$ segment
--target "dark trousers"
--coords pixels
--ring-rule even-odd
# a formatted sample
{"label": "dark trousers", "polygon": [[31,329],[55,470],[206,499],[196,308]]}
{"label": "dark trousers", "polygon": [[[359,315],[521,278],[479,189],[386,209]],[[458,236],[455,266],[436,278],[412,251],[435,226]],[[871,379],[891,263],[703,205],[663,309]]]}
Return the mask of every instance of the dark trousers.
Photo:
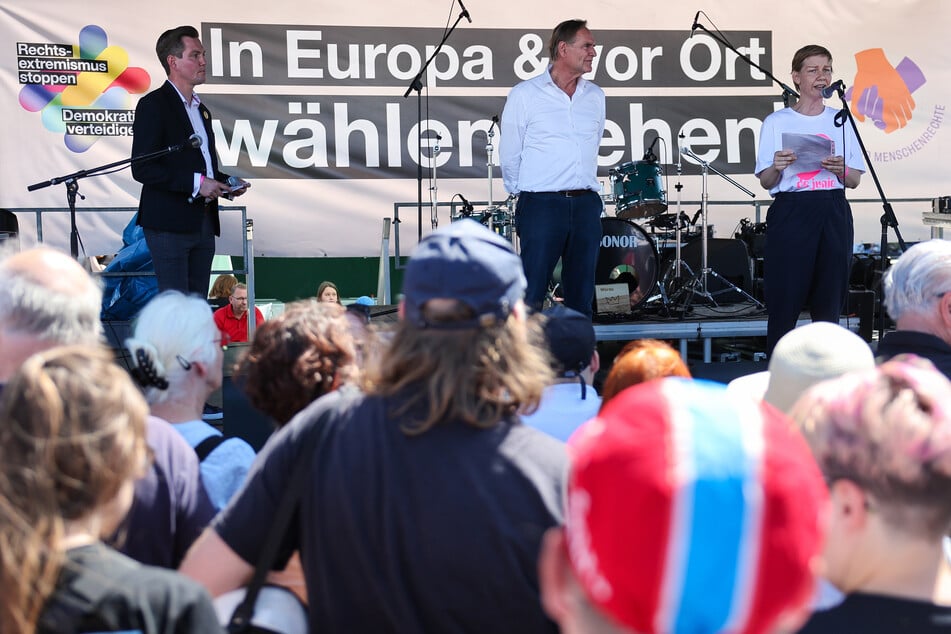
{"label": "dark trousers", "polygon": [[212,264],[215,253],[215,237],[210,215],[206,211],[201,231],[196,233],[177,233],[144,228],[145,239],[153,260],[159,291],[177,290],[187,294],[197,294],[203,298],[208,294]]}
{"label": "dark trousers", "polygon": [[561,281],[565,305],[591,318],[593,311],[595,272],[601,237],[601,216],[603,204],[599,195],[593,191],[586,194],[569,198],[561,194],[551,193],[521,192],[516,208],[515,223],[519,237],[520,253],[527,281],[526,303],[537,310],[542,308],[558,258],[562,259]]}
{"label": "dark trousers", "polygon": [[852,214],[843,190],[779,193],[768,210],[764,264],[764,292],[768,313],[767,338],[767,352],[770,356],[777,340],[794,328],[801,312],[808,307],[813,321],[828,321],[838,323],[847,297],[854,236]]}

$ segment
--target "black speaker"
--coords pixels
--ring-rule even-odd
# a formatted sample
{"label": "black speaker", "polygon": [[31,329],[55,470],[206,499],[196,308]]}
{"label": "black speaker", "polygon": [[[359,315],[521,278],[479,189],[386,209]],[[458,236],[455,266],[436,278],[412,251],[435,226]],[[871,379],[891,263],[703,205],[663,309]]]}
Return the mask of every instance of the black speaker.
{"label": "black speaker", "polygon": [[[752,264],[746,242],[740,239],[708,238],[707,265],[709,269],[746,293],[753,295],[752,272]],[[742,294],[732,289],[725,282],[710,273],[707,277],[707,291],[712,294],[718,304],[748,301]],[[701,274],[703,245],[701,237],[692,240],[681,248],[681,258],[697,276]],[[675,256],[672,252],[668,256],[670,264]]]}
{"label": "black speaker", "polygon": [[873,334],[874,319],[876,302],[877,298],[876,293],[871,290],[849,290],[844,314],[849,317],[857,316],[859,319],[859,329],[858,333],[866,342],[871,342]]}
{"label": "black speaker", "polygon": [[18,240],[18,218],[14,213],[6,209],[0,209],[0,242],[8,240]]}

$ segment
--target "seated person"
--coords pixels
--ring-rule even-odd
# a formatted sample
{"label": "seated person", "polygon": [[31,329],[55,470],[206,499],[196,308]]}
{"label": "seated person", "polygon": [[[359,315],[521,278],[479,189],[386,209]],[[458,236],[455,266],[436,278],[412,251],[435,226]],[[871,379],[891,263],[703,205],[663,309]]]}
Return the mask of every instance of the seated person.
{"label": "seated person", "polygon": [[219,631],[218,620],[207,593],[195,583],[172,571],[143,565],[109,548],[100,539],[113,531],[130,507],[134,480],[143,474],[148,464],[145,424],[148,407],[126,372],[113,363],[112,354],[97,348],[75,346],[55,348],[28,358],[10,380],[0,399],[0,556],[0,631],[7,633],[33,632],[52,634],[71,632],[207,633]]}
{"label": "seated person", "polygon": [[[229,305],[217,309],[214,313],[214,322],[220,331],[225,337],[225,343],[247,342],[249,329],[248,324],[248,295],[247,286],[241,282],[235,285],[229,300]],[[263,314],[255,306],[255,327],[259,326],[264,320]]]}
{"label": "seated person", "polygon": [[324,281],[319,286],[317,290],[316,297],[319,302],[324,302],[341,304],[337,287],[332,281]]}
{"label": "seated person", "polygon": [[852,372],[814,386],[797,401],[792,412],[829,484],[831,503],[827,523],[823,576],[845,595],[844,601],[829,609],[815,612],[800,632],[805,634],[914,632],[920,634],[951,632],[951,570],[941,542],[951,523],[951,384],[929,361],[904,355],[870,370]]}
{"label": "seated person", "polygon": [[228,300],[238,282],[237,278],[233,275],[229,274],[221,274],[215,280],[209,293],[209,303],[216,309],[221,308],[228,305]]}

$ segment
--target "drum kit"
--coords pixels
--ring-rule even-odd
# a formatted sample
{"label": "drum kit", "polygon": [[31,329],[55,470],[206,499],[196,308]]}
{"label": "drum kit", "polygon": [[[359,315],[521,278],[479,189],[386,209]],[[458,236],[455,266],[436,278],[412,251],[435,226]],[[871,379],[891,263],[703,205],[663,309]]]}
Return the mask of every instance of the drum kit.
{"label": "drum kit", "polygon": [[[695,301],[702,300],[717,306],[716,295],[733,291],[763,309],[762,303],[708,266],[708,238],[711,228],[707,221],[707,173],[712,170],[754,198],[754,194],[711,166],[685,146],[680,151],[703,168],[702,205],[692,220],[681,208],[681,182],[674,185],[677,192],[676,212],[666,213],[668,209],[664,170],[652,151],[653,145],[641,160],[623,163],[609,170],[610,193],[601,197],[605,207],[601,220],[602,234],[595,274],[595,285],[627,283],[630,300],[630,312],[653,309],[666,315],[685,314]],[[492,202],[492,140],[497,119],[493,116],[493,124],[487,132],[487,157],[489,196],[487,208],[477,211],[464,198],[461,213],[454,218],[468,217],[476,220],[518,246],[514,220],[517,197],[510,196],[500,203]],[[682,245],[702,241],[700,267],[695,272],[681,257]],[[717,278],[719,291],[708,288],[709,278]],[[612,202],[616,208],[614,216],[609,215],[607,208]],[[682,171],[682,164],[679,158],[676,164],[678,178]],[[696,228],[698,218],[702,219],[701,226]]]}

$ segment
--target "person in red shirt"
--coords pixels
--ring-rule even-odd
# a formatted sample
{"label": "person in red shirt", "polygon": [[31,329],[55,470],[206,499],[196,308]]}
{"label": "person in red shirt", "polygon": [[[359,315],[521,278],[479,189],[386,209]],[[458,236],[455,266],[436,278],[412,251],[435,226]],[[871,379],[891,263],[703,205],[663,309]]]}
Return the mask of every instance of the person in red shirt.
{"label": "person in red shirt", "polygon": [[[247,317],[248,307],[248,293],[246,284],[240,283],[235,286],[229,301],[229,305],[222,307],[214,312],[214,320],[218,328],[229,342],[245,342],[249,341],[248,332],[248,321]],[[255,326],[260,325],[264,320],[263,314],[255,306]]]}

